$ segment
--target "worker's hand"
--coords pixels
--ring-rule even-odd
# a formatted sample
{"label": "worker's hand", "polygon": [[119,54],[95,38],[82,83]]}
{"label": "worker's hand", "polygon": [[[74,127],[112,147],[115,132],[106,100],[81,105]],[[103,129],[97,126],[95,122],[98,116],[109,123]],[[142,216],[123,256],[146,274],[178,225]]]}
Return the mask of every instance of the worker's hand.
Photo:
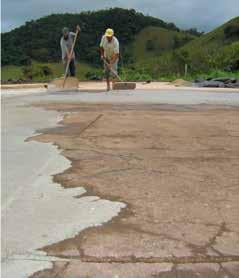
{"label": "worker's hand", "polygon": [[102,56],[100,57],[103,62],[104,59],[104,55],[100,55]]}
{"label": "worker's hand", "polygon": [[80,26],[78,24],[76,27],[76,30],[80,32],[81,30]]}
{"label": "worker's hand", "polygon": [[111,59],[113,60],[110,60],[109,64],[111,68],[115,62],[115,60]]}

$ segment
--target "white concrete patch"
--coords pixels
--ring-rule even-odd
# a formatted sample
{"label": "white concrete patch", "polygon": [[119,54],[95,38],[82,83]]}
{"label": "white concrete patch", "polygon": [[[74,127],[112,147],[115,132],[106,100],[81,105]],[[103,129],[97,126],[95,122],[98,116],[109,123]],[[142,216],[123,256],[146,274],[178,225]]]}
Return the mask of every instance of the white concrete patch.
{"label": "white concrete patch", "polygon": [[19,260],[15,260],[9,261],[9,260],[5,262],[2,262],[2,277],[8,278],[13,277],[26,277],[26,278],[33,274],[34,272],[43,270],[52,268],[52,263],[50,262],[35,261]]}
{"label": "white concrete patch", "polygon": [[7,89],[1,90],[1,96],[3,96],[5,98],[19,96],[29,95],[33,94],[37,94],[42,93],[47,91],[46,89],[42,88],[33,88],[31,89],[16,89],[18,90],[11,89]]}
{"label": "white concrete patch", "polygon": [[32,254],[28,255],[15,255],[10,258],[12,259],[7,259],[4,263],[4,270],[3,277],[12,277],[13,273],[22,273],[22,269],[24,269],[24,273],[25,277],[27,277],[31,275],[37,269],[39,271],[52,268],[52,262],[57,262],[61,261],[66,262],[70,260],[58,258],[50,256],[46,256],[45,252],[40,251],[36,251],[33,256]]}
{"label": "white concrete patch", "polygon": [[88,227],[99,225],[108,221],[118,214],[125,204],[106,200],[102,200],[97,197],[89,197],[75,198],[86,191],[81,187],[72,189],[64,189],[58,184],[52,182],[52,175],[63,171],[71,166],[70,161],[63,157],[57,147],[50,144],[35,142],[24,142],[25,139],[33,135],[35,130],[56,125],[60,118],[59,113],[30,107],[23,107],[24,102],[20,102],[19,98],[3,99],[3,151],[2,214],[2,277],[27,277],[37,271],[51,267],[51,262],[55,258],[42,259],[42,252],[35,251],[40,248],[75,236],[82,230]]}
{"label": "white concrete patch", "polygon": [[202,104],[215,105],[228,105],[239,106],[239,91],[232,92],[230,91],[219,91],[221,92],[213,91],[203,91],[205,92],[195,91],[192,87],[192,90],[164,90],[154,91],[150,90],[130,91],[122,91],[100,92],[96,93],[78,92],[65,92],[67,93],[60,92],[50,93],[42,95],[33,95],[27,100],[35,101],[52,102],[57,103],[61,102],[68,103],[112,103],[147,104],[160,104],[183,105],[198,105]]}

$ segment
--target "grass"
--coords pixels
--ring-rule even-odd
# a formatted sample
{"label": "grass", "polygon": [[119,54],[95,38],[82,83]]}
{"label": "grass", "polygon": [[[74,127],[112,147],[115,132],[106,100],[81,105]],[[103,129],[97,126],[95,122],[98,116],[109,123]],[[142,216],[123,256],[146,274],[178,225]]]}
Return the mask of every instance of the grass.
{"label": "grass", "polygon": [[150,74],[142,72],[143,71],[133,71],[129,69],[125,69],[121,74],[122,79],[124,80],[145,81],[149,80],[160,81],[167,81],[167,82],[176,80],[177,79],[182,79],[190,81],[194,81],[195,79],[200,77],[205,79],[210,78],[217,78],[221,77],[234,78],[239,79],[239,71],[235,72],[228,72],[219,70],[215,70],[211,71],[208,73],[202,73],[188,74],[187,76],[183,75],[170,74],[166,75],[159,75],[156,79],[151,76]]}
{"label": "grass", "polygon": [[[48,76],[37,76],[33,77],[32,81],[35,82],[39,82],[52,80],[52,79],[60,77],[64,74],[64,67],[62,63],[61,62],[57,63],[45,63],[33,62],[33,66],[34,68],[38,68],[43,66],[47,66],[51,70],[53,74]],[[5,66],[1,68],[1,79],[2,81],[6,81],[10,79],[13,80],[26,79],[23,74],[23,67],[21,66]],[[87,73],[96,71],[97,73],[97,69],[94,67],[85,63],[77,63],[76,67],[77,73],[77,78],[80,80],[87,80]]]}
{"label": "grass", "polygon": [[[135,70],[127,68],[122,69],[120,70],[120,75],[123,80],[144,81],[150,80],[163,81],[172,81],[178,79],[184,79],[190,81],[192,81],[199,77],[201,77],[205,79],[210,78],[226,77],[235,78],[239,79],[239,71],[235,72],[228,72],[217,70],[211,71],[208,73],[202,73],[190,74],[186,76],[182,75],[171,74],[165,75],[160,75],[156,78],[153,78],[147,71],[142,68],[136,68]],[[77,64],[77,78],[82,81],[88,79],[86,75],[91,75],[102,76],[102,70],[88,65],[83,63]],[[22,71],[22,67],[12,66],[7,66],[2,68],[2,80],[5,81],[9,79],[16,80],[20,78],[24,79]],[[50,76],[47,78],[38,77],[33,79],[33,82],[48,81],[54,78],[62,76],[63,72],[63,65],[60,63],[53,63],[49,64],[35,63],[35,65],[47,66],[51,69],[55,76]]]}
{"label": "grass", "polygon": [[213,71],[212,71],[207,74],[199,74],[195,76],[200,77],[202,77],[206,79],[207,78],[217,78],[222,77],[235,78],[239,79],[239,71],[235,72],[228,72],[217,70]]}
{"label": "grass", "polygon": [[230,78],[234,78],[239,79],[239,71],[235,72],[229,72],[217,70],[213,70],[215,71],[211,71],[208,73],[196,73],[192,75],[190,75],[190,74],[186,76],[182,75],[170,75],[158,78],[159,81],[173,81],[177,79],[185,79],[183,80],[193,81],[197,78],[204,78],[202,79],[225,77]]}
{"label": "grass", "polygon": [[5,81],[10,79],[15,80],[13,79],[18,79],[23,78],[22,68],[18,66],[15,66],[12,65],[8,66],[2,67],[1,72],[1,80]]}
{"label": "grass", "polygon": [[[76,67],[76,77],[80,80],[85,80],[88,78],[86,77],[87,73],[97,70],[94,67],[90,65],[85,63],[77,62]],[[52,70],[54,74],[54,77],[59,77],[63,75],[64,73],[64,67],[62,63],[54,63],[50,64],[47,64]]]}

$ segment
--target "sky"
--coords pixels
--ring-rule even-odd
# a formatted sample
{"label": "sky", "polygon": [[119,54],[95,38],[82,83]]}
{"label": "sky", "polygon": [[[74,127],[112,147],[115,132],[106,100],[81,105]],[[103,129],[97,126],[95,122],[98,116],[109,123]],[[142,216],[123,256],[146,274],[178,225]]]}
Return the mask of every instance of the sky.
{"label": "sky", "polygon": [[128,8],[132,8],[145,14],[157,17],[167,22],[173,22],[179,27],[184,29],[197,28],[198,30],[207,32],[213,29],[234,17],[239,15],[239,0],[113,0],[50,0],[1,0],[1,31],[6,32],[22,25],[27,21],[54,13],[64,13],[68,12],[77,13],[87,10],[96,10],[104,8],[117,7]]}

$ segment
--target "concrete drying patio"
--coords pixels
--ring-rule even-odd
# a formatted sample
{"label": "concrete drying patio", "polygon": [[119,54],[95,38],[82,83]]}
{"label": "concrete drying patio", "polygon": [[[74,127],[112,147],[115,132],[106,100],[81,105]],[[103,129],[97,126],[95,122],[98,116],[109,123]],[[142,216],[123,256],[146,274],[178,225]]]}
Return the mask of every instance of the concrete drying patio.
{"label": "concrete drying patio", "polygon": [[[5,150],[6,174],[11,167],[11,163],[16,159],[12,172],[5,176],[5,187],[11,186],[4,194],[3,226],[3,266],[6,274],[20,273],[23,267],[30,269],[22,277],[74,277],[238,277],[239,271],[239,93],[235,91],[211,91],[197,92],[192,90],[146,91],[103,93],[82,93],[50,94],[32,89],[33,91],[7,91],[2,102],[4,121],[3,143],[7,146]],[[31,179],[18,173],[32,173]],[[36,130],[39,134],[33,135]]]}

